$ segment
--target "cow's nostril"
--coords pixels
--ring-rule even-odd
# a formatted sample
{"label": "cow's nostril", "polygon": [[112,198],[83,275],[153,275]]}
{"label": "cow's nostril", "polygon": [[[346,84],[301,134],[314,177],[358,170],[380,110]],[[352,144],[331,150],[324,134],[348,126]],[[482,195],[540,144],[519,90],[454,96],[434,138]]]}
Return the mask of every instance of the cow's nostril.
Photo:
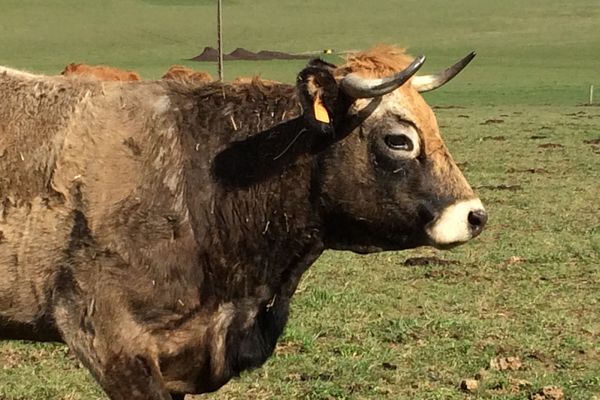
{"label": "cow's nostril", "polygon": [[468,213],[468,221],[471,232],[473,237],[479,235],[483,229],[487,221],[488,217],[486,211],[482,209],[478,210],[475,210]]}

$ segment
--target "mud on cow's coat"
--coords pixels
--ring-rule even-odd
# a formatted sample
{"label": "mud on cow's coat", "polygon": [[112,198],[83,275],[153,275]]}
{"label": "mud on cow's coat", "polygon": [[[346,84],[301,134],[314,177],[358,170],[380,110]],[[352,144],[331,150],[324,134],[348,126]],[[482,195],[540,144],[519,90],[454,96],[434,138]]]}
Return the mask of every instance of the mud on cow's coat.
{"label": "mud on cow's coat", "polygon": [[429,245],[444,248],[463,243],[480,233],[487,219],[484,208],[455,164],[441,139],[434,115],[419,93],[442,85],[467,65],[472,54],[439,75],[415,76],[424,58],[411,59],[397,48],[379,47],[352,56],[340,68],[316,59],[299,73],[296,86],[252,80],[248,83],[189,85],[184,81],[111,82],[38,76],[1,67],[0,73],[0,338],[64,341],[90,371],[111,399],[182,399],[186,393],[214,391],[243,370],[259,366],[270,356],[287,321],[289,304],[301,276],[325,249],[342,249],[365,253]]}

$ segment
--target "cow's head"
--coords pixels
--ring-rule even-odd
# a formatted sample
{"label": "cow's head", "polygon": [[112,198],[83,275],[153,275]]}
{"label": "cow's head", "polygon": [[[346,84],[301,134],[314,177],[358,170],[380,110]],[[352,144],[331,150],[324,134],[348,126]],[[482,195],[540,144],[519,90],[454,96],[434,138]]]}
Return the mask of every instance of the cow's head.
{"label": "cow's head", "polygon": [[337,135],[319,155],[319,182],[323,214],[326,225],[326,242],[329,248],[367,252],[404,249],[424,245],[446,248],[466,242],[481,232],[488,218],[484,208],[452,158],[441,137],[435,116],[419,93],[437,88],[451,79],[474,57],[473,53],[438,75],[413,76],[423,63],[423,56],[413,60],[396,48],[380,46],[372,50],[350,56],[345,66],[337,67],[321,62],[313,62],[299,75],[298,84],[301,100],[309,122],[322,130],[325,136]]}

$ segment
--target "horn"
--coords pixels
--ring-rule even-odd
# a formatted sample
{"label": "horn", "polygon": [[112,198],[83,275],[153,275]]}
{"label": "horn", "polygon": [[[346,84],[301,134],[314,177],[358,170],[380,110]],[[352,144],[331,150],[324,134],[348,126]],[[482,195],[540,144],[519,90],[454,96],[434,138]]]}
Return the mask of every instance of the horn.
{"label": "horn", "polygon": [[423,64],[426,57],[422,55],[418,57],[405,69],[391,76],[383,78],[376,78],[372,79],[361,77],[354,73],[347,75],[341,82],[341,87],[345,93],[354,98],[372,98],[384,95],[389,93],[401,86],[415,74]]}
{"label": "horn", "polygon": [[475,56],[476,52],[472,52],[452,66],[441,72],[433,75],[415,76],[412,80],[411,85],[419,92],[425,92],[437,89],[455,77],[460,71],[466,67]]}

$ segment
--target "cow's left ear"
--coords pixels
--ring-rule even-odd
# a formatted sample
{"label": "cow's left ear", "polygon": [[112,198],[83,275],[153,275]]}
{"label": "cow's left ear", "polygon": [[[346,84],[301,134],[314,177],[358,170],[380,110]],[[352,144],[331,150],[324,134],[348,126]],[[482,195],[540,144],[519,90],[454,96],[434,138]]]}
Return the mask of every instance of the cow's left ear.
{"label": "cow's left ear", "polygon": [[340,117],[338,109],[340,91],[338,83],[335,78],[333,73],[336,66],[328,63],[320,59],[314,59],[309,62],[308,66],[299,73],[297,79],[297,87],[300,101],[303,108],[303,114],[306,121],[311,129],[326,134],[331,137],[335,136],[335,126],[337,121]]}

